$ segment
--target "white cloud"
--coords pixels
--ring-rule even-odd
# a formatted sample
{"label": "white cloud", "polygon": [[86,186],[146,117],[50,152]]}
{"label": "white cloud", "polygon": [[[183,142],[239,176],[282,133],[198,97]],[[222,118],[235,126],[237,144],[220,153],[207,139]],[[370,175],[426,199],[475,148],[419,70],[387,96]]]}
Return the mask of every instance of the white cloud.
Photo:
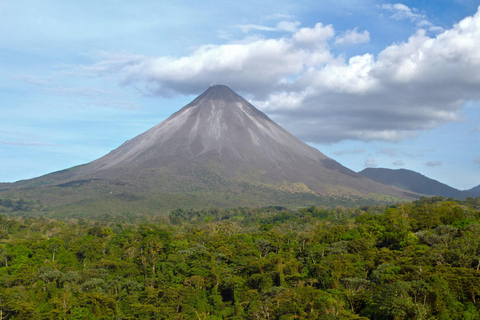
{"label": "white cloud", "polygon": [[[103,59],[94,65],[83,68],[94,75],[112,75],[121,79],[122,84],[132,84],[138,82],[145,84],[144,90],[166,96],[178,93],[185,93],[192,94],[199,93],[211,84],[223,83],[252,94],[260,96],[264,93],[274,92],[275,88],[292,78],[302,74],[307,68],[331,61],[332,55],[326,47],[325,41],[334,34],[331,26],[324,27],[318,23],[313,29],[303,28],[290,38],[268,39],[254,39],[246,42],[221,45],[206,45],[199,48],[190,55],[178,58],[166,56],[158,57],[149,57],[126,54],[103,54]],[[314,52],[305,49],[306,46],[315,46]]]}
{"label": "white cloud", "polygon": [[258,31],[276,31],[276,28],[252,24],[249,24],[245,25],[238,25],[238,28],[241,29],[242,32],[247,33],[248,33],[253,30]]}
{"label": "white cloud", "polygon": [[295,18],[293,15],[284,13],[277,13],[275,14],[274,14],[267,16],[267,19],[272,20],[291,20]]}
{"label": "white cloud", "polygon": [[480,156],[478,157],[473,161],[475,162],[473,163],[480,164]]}
{"label": "white cloud", "polygon": [[401,167],[405,165],[405,163],[403,161],[399,160],[396,161],[392,163],[394,164],[392,165]]}
{"label": "white cloud", "polygon": [[325,44],[325,42],[333,37],[335,33],[333,28],[331,25],[325,26],[321,23],[317,23],[314,28],[302,28],[297,32],[293,35],[293,39],[297,41],[297,43],[302,44],[308,46],[316,47],[321,46],[322,48]]}
{"label": "white cloud", "polygon": [[[212,84],[225,84],[247,97],[258,107],[294,134],[309,142],[325,143],[347,140],[379,140],[396,141],[417,136],[421,130],[427,130],[448,122],[463,120],[461,110],[466,101],[480,100],[480,12],[468,17],[441,34],[431,37],[421,30],[409,38],[407,42],[392,44],[375,56],[369,53],[348,58],[333,55],[328,44],[336,39],[333,26],[317,23],[313,28],[301,28],[291,35],[272,39],[256,38],[236,43],[202,46],[187,56],[177,57],[168,56],[152,57],[128,54],[103,55],[98,63],[83,68],[94,75],[119,79],[123,85],[134,85],[141,88],[146,92],[166,96],[177,94],[199,94]],[[404,16],[414,17],[419,14],[397,5]]]}
{"label": "white cloud", "polygon": [[295,32],[296,32],[300,24],[300,22],[298,21],[282,21],[277,24],[277,28],[276,29],[280,31]]}
{"label": "white cloud", "polygon": [[266,32],[281,31],[289,32],[293,33],[297,31],[298,27],[301,23],[297,21],[282,21],[278,23],[276,27],[271,27],[260,25],[252,24],[240,25],[236,26],[243,32],[248,33],[252,31],[262,31]]}
{"label": "white cloud", "polygon": [[345,33],[340,36],[336,37],[335,41],[334,43],[338,45],[349,45],[363,43],[368,43],[370,40],[370,33],[366,30],[360,33],[358,32],[358,28],[354,28],[356,29],[346,31]]}
{"label": "white cloud", "polygon": [[398,20],[403,20],[405,19],[410,21],[415,24],[419,28],[425,29],[436,33],[444,31],[443,28],[434,25],[430,22],[425,14],[419,13],[417,9],[413,8],[413,9],[401,3],[395,4],[386,4],[379,7],[392,13],[391,18]]}
{"label": "white cloud", "polygon": [[331,63],[320,69],[316,70],[313,81],[317,87],[322,87],[331,92],[346,93],[363,93],[371,90],[378,85],[376,79],[369,74],[374,66],[374,57],[370,54],[366,54],[361,56],[355,56],[349,59],[348,62],[340,61],[333,63]]}
{"label": "white cloud", "polygon": [[426,16],[424,14],[420,14],[413,11],[417,11],[416,9],[412,9],[405,5],[400,3],[396,3],[398,4],[386,4],[381,6],[381,8],[389,11],[393,13],[391,17],[397,20],[407,19],[413,21],[421,21],[426,19]]}

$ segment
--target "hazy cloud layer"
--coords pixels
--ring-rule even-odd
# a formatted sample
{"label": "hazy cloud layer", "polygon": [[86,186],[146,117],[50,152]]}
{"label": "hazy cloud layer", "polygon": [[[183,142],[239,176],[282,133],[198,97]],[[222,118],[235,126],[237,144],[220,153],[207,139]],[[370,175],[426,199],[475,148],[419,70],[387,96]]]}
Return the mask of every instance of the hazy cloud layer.
{"label": "hazy cloud layer", "polygon": [[443,163],[443,161],[428,161],[427,163],[426,161],[426,166],[431,167],[441,166]]}
{"label": "hazy cloud layer", "polygon": [[386,4],[381,6],[381,10],[382,9],[386,10],[392,13],[391,18],[398,20],[405,20],[403,19],[409,20],[414,23],[419,27],[434,32],[440,32],[444,30],[442,28],[434,25],[428,20],[426,15],[419,12],[415,9],[412,9],[405,5],[400,3],[395,4]]}
{"label": "hazy cloud layer", "polygon": [[395,167],[396,166],[401,167],[405,165],[405,163],[403,161],[399,160],[396,161],[392,163]]}
{"label": "hazy cloud layer", "polygon": [[45,138],[32,134],[30,134],[5,130],[0,130],[0,136],[2,137],[0,140],[0,145],[8,146],[31,147],[46,147],[55,146],[57,145],[49,142],[41,141]]}
{"label": "hazy cloud layer", "polygon": [[31,84],[38,85],[42,86],[48,84],[51,80],[51,78],[49,77],[44,77],[26,74],[19,74],[14,77],[16,80]]}
{"label": "hazy cloud layer", "polygon": [[296,21],[281,21],[275,26],[277,27],[271,27],[260,25],[251,24],[243,25],[238,25],[238,27],[242,32],[247,33],[251,32],[252,31],[277,31],[296,32],[300,24],[300,22]]}
{"label": "hazy cloud layer", "polygon": [[356,154],[360,154],[365,152],[366,150],[362,148],[356,148],[358,149],[346,150],[342,150],[333,152],[333,154],[338,155],[343,155]]}
{"label": "hazy cloud layer", "polygon": [[55,144],[51,143],[44,142],[38,141],[12,141],[0,140],[0,145],[20,146],[25,147],[35,147],[56,146]]}
{"label": "hazy cloud layer", "polygon": [[299,28],[298,23],[285,21],[272,28],[255,25],[247,25],[242,27],[245,32],[258,31],[284,31],[284,36],[279,38],[255,37],[221,45],[207,45],[199,47],[189,55],[181,57],[165,56],[155,57],[127,54],[104,54],[96,64],[84,67],[91,75],[108,76],[120,80],[121,84],[139,87],[146,93],[167,96],[179,94],[199,94],[212,84],[225,84],[246,97],[293,133],[307,141],[324,143],[337,142],[343,140],[378,140],[397,141],[418,135],[419,131],[433,128],[444,123],[461,120],[461,109],[467,100],[480,100],[480,12],[464,19],[450,29],[435,36],[427,36],[427,31],[435,27],[420,13],[415,12],[404,5],[384,6],[397,19],[409,19],[424,28],[411,36],[407,42],[392,44],[375,56],[368,53],[347,58],[333,53],[330,44],[355,44],[369,41],[369,31],[351,30],[336,36],[334,26],[318,23],[312,28]]}
{"label": "hazy cloud layer", "polygon": [[381,153],[386,155],[390,157],[396,157],[397,155],[397,149],[389,148],[385,149],[381,149],[380,152]]}

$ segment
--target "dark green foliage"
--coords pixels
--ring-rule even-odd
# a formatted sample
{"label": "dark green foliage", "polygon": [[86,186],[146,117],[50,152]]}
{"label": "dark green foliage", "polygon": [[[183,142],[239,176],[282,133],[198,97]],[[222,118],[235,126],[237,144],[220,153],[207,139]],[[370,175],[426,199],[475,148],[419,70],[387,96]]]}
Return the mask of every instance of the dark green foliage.
{"label": "dark green foliage", "polygon": [[444,198],[425,198],[412,203],[403,203],[386,207],[363,206],[359,209],[310,207],[294,210],[282,207],[193,210],[173,210],[168,217],[160,216],[126,217],[115,222],[104,219],[58,220],[44,217],[34,218],[0,216],[0,312],[3,319],[311,319],[478,319],[480,314],[480,218],[477,199],[470,198],[463,202]]}
{"label": "dark green foliage", "polygon": [[22,198],[18,199],[10,199],[8,198],[4,199],[0,198],[0,212],[6,213],[9,212],[20,212],[35,211],[39,211],[45,207],[39,203],[41,202],[37,202],[30,200],[26,200]]}

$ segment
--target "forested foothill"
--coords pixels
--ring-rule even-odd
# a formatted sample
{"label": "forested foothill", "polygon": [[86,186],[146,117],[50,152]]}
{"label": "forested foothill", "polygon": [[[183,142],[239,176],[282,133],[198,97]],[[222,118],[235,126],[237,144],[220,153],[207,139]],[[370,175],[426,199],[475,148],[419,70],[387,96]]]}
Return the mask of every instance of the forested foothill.
{"label": "forested foothill", "polygon": [[0,319],[318,319],[480,319],[480,198],[468,198],[464,201],[435,197],[391,205],[372,205],[355,208],[335,208],[311,207],[292,210],[280,207],[195,210],[174,210],[168,215],[87,216],[83,218],[53,218],[40,215],[42,204],[21,200],[0,199],[0,216]]}

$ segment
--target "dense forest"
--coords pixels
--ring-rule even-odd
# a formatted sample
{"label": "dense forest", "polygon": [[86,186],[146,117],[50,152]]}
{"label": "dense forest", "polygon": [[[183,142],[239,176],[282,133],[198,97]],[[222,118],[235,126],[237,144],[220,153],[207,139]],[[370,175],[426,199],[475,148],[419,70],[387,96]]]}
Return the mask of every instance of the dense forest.
{"label": "dense forest", "polygon": [[388,206],[366,206],[354,209],[312,207],[289,211],[282,207],[197,210],[174,210],[167,216],[129,216],[68,219],[55,219],[39,215],[42,205],[22,200],[0,199],[0,304],[0,319],[288,319],[480,319],[480,198],[468,198],[464,201],[436,197]]}

